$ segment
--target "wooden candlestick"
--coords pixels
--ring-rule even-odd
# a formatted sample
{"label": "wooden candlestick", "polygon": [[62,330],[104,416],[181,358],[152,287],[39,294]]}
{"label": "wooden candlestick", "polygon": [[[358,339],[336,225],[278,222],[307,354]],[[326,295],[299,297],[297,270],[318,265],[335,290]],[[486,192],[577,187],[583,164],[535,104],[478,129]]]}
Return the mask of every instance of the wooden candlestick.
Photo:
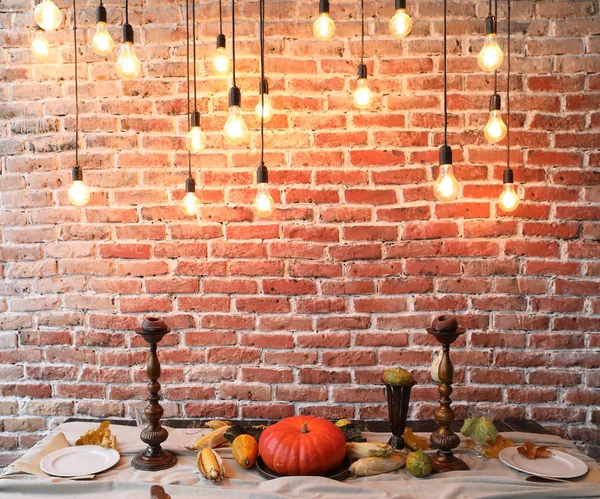
{"label": "wooden candlestick", "polygon": [[434,473],[462,470],[470,470],[465,462],[453,455],[452,450],[460,445],[460,438],[450,428],[455,416],[454,412],[451,406],[452,401],[450,397],[452,392],[453,368],[449,354],[450,346],[460,335],[464,334],[465,329],[459,328],[457,320],[452,316],[443,315],[434,320],[431,328],[427,328],[427,332],[435,337],[443,346],[442,358],[439,364],[438,376],[441,383],[439,387],[440,398],[439,400],[440,406],[434,413],[439,428],[430,436],[433,447],[439,450],[432,458]]}
{"label": "wooden candlestick", "polygon": [[135,330],[150,344],[150,355],[147,365],[147,373],[150,381],[147,386],[150,395],[147,400],[149,402],[144,411],[149,423],[140,435],[141,440],[148,445],[147,449],[136,456],[132,461],[133,467],[140,470],[153,471],[168,469],[176,464],[177,458],[171,453],[163,449],[161,445],[168,437],[168,431],[160,425],[160,420],[165,412],[159,402],[159,394],[161,386],[158,381],[161,373],[160,363],[157,354],[157,345],[170,330],[162,320],[154,317],[149,317],[143,321],[141,330]]}

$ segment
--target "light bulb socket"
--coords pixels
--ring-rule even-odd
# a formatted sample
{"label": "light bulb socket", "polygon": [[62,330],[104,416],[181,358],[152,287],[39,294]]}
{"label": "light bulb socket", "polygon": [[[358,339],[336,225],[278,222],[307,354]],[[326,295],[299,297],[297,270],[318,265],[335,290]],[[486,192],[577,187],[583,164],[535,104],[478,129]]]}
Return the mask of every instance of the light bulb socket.
{"label": "light bulb socket", "polygon": [[241,92],[239,88],[235,86],[234,86],[230,88],[229,93],[229,107],[235,106],[240,107],[241,105]]}
{"label": "light bulb socket", "polygon": [[406,9],[406,0],[395,0],[395,9],[396,11],[400,9]]}
{"label": "light bulb socket", "polygon": [[72,169],[72,180],[73,182],[78,181],[83,181],[83,173],[82,169],[79,165],[75,165]]}
{"label": "light bulb socket", "polygon": [[503,183],[506,184],[514,184],[514,174],[512,169],[508,168],[504,170],[503,175]]}
{"label": "light bulb socket", "polygon": [[186,193],[195,193],[196,185],[195,181],[193,178],[189,177],[186,180]]}
{"label": "light bulb socket", "polygon": [[320,0],[319,3],[319,13],[321,14],[325,13],[329,13],[330,9],[330,4],[329,0]]}
{"label": "light bulb socket", "polygon": [[196,110],[191,113],[190,114],[190,126],[191,128],[196,127],[200,127],[201,123],[201,117],[200,112]]}
{"label": "light bulb socket", "polygon": [[45,30],[40,26],[36,24],[36,29],[35,27],[36,32],[45,32]]}
{"label": "light bulb socket", "polygon": [[96,10],[96,23],[100,23],[101,22],[106,24],[107,22],[107,13],[106,9],[103,5],[99,5]]}
{"label": "light bulb socket", "polygon": [[446,144],[440,148],[439,159],[440,166],[441,165],[452,165],[452,151],[451,147]]}
{"label": "light bulb socket", "polygon": [[257,169],[257,183],[259,184],[264,183],[268,183],[268,171],[267,167],[263,164],[261,164]]}
{"label": "light bulb socket", "polygon": [[267,79],[262,79],[260,83],[259,84],[259,92],[262,96],[262,94],[267,95],[269,94],[269,87]]}
{"label": "light bulb socket", "polygon": [[222,48],[226,48],[226,39],[224,34],[223,33],[219,33],[217,36],[217,41],[216,43],[217,49]]}
{"label": "light bulb socket", "polygon": [[497,32],[497,25],[496,18],[493,16],[487,16],[485,20],[485,34],[487,35],[492,34],[496,34]]}
{"label": "light bulb socket", "polygon": [[490,111],[497,111],[501,110],[501,98],[499,94],[495,93],[490,98]]}
{"label": "light bulb socket", "polygon": [[122,25],[122,43],[134,43],[134,33],[132,25],[126,23]]}
{"label": "light bulb socket", "polygon": [[358,67],[357,76],[358,74],[358,79],[367,79],[367,66],[364,64],[359,64]]}

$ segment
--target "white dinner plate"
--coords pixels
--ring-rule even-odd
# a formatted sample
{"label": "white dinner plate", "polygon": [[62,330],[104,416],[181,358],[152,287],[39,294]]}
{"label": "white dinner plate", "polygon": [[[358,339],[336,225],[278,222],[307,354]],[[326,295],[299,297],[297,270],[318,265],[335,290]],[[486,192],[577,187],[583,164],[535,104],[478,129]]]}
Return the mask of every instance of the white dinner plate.
{"label": "white dinner plate", "polygon": [[107,449],[94,445],[85,445],[60,449],[49,454],[42,459],[40,463],[41,470],[50,475],[61,477],[72,477],[97,474],[108,469],[117,464],[120,459],[120,455],[115,449]]}
{"label": "white dinner plate", "polygon": [[587,464],[581,460],[569,454],[556,450],[551,449],[552,455],[547,458],[539,458],[532,460],[525,458],[518,453],[517,447],[509,447],[502,450],[499,455],[500,460],[508,466],[520,471],[534,475],[555,478],[575,478],[585,474],[588,470]]}

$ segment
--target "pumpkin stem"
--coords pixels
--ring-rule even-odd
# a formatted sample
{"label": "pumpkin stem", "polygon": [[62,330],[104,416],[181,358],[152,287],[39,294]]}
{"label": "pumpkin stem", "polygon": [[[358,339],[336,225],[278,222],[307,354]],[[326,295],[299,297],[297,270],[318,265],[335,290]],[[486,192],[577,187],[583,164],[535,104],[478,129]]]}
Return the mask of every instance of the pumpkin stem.
{"label": "pumpkin stem", "polygon": [[308,433],[308,430],[307,423],[304,423],[301,429],[301,433]]}

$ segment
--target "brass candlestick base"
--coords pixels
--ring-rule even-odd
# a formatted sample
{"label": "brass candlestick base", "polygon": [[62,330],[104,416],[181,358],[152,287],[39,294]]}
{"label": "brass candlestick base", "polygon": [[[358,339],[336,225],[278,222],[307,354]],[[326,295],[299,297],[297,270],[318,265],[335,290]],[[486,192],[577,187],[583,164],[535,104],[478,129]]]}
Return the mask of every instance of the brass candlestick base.
{"label": "brass candlestick base", "polygon": [[430,437],[433,447],[439,450],[432,458],[434,473],[462,470],[470,470],[465,462],[453,455],[452,450],[460,445],[460,439],[450,428],[455,416],[454,412],[451,407],[452,402],[450,396],[452,392],[453,368],[449,354],[450,346],[460,335],[464,334],[465,329],[458,327],[457,320],[452,316],[443,315],[434,320],[431,328],[427,328],[427,332],[433,335],[443,346],[442,358],[439,365],[438,376],[441,382],[439,389],[440,397],[439,401],[440,406],[435,412],[435,418],[438,424],[438,428]]}
{"label": "brass candlestick base", "polygon": [[171,453],[161,448],[161,444],[168,439],[168,431],[161,426],[160,421],[164,411],[159,402],[159,393],[161,386],[158,381],[161,373],[160,363],[157,354],[157,345],[170,330],[161,319],[150,317],[143,321],[141,330],[136,330],[150,345],[150,355],[147,366],[148,377],[150,381],[147,387],[150,394],[145,412],[149,422],[148,426],[140,434],[141,440],[148,445],[147,449],[136,456],[132,461],[133,467],[140,470],[153,471],[168,469],[176,464],[177,458]]}

